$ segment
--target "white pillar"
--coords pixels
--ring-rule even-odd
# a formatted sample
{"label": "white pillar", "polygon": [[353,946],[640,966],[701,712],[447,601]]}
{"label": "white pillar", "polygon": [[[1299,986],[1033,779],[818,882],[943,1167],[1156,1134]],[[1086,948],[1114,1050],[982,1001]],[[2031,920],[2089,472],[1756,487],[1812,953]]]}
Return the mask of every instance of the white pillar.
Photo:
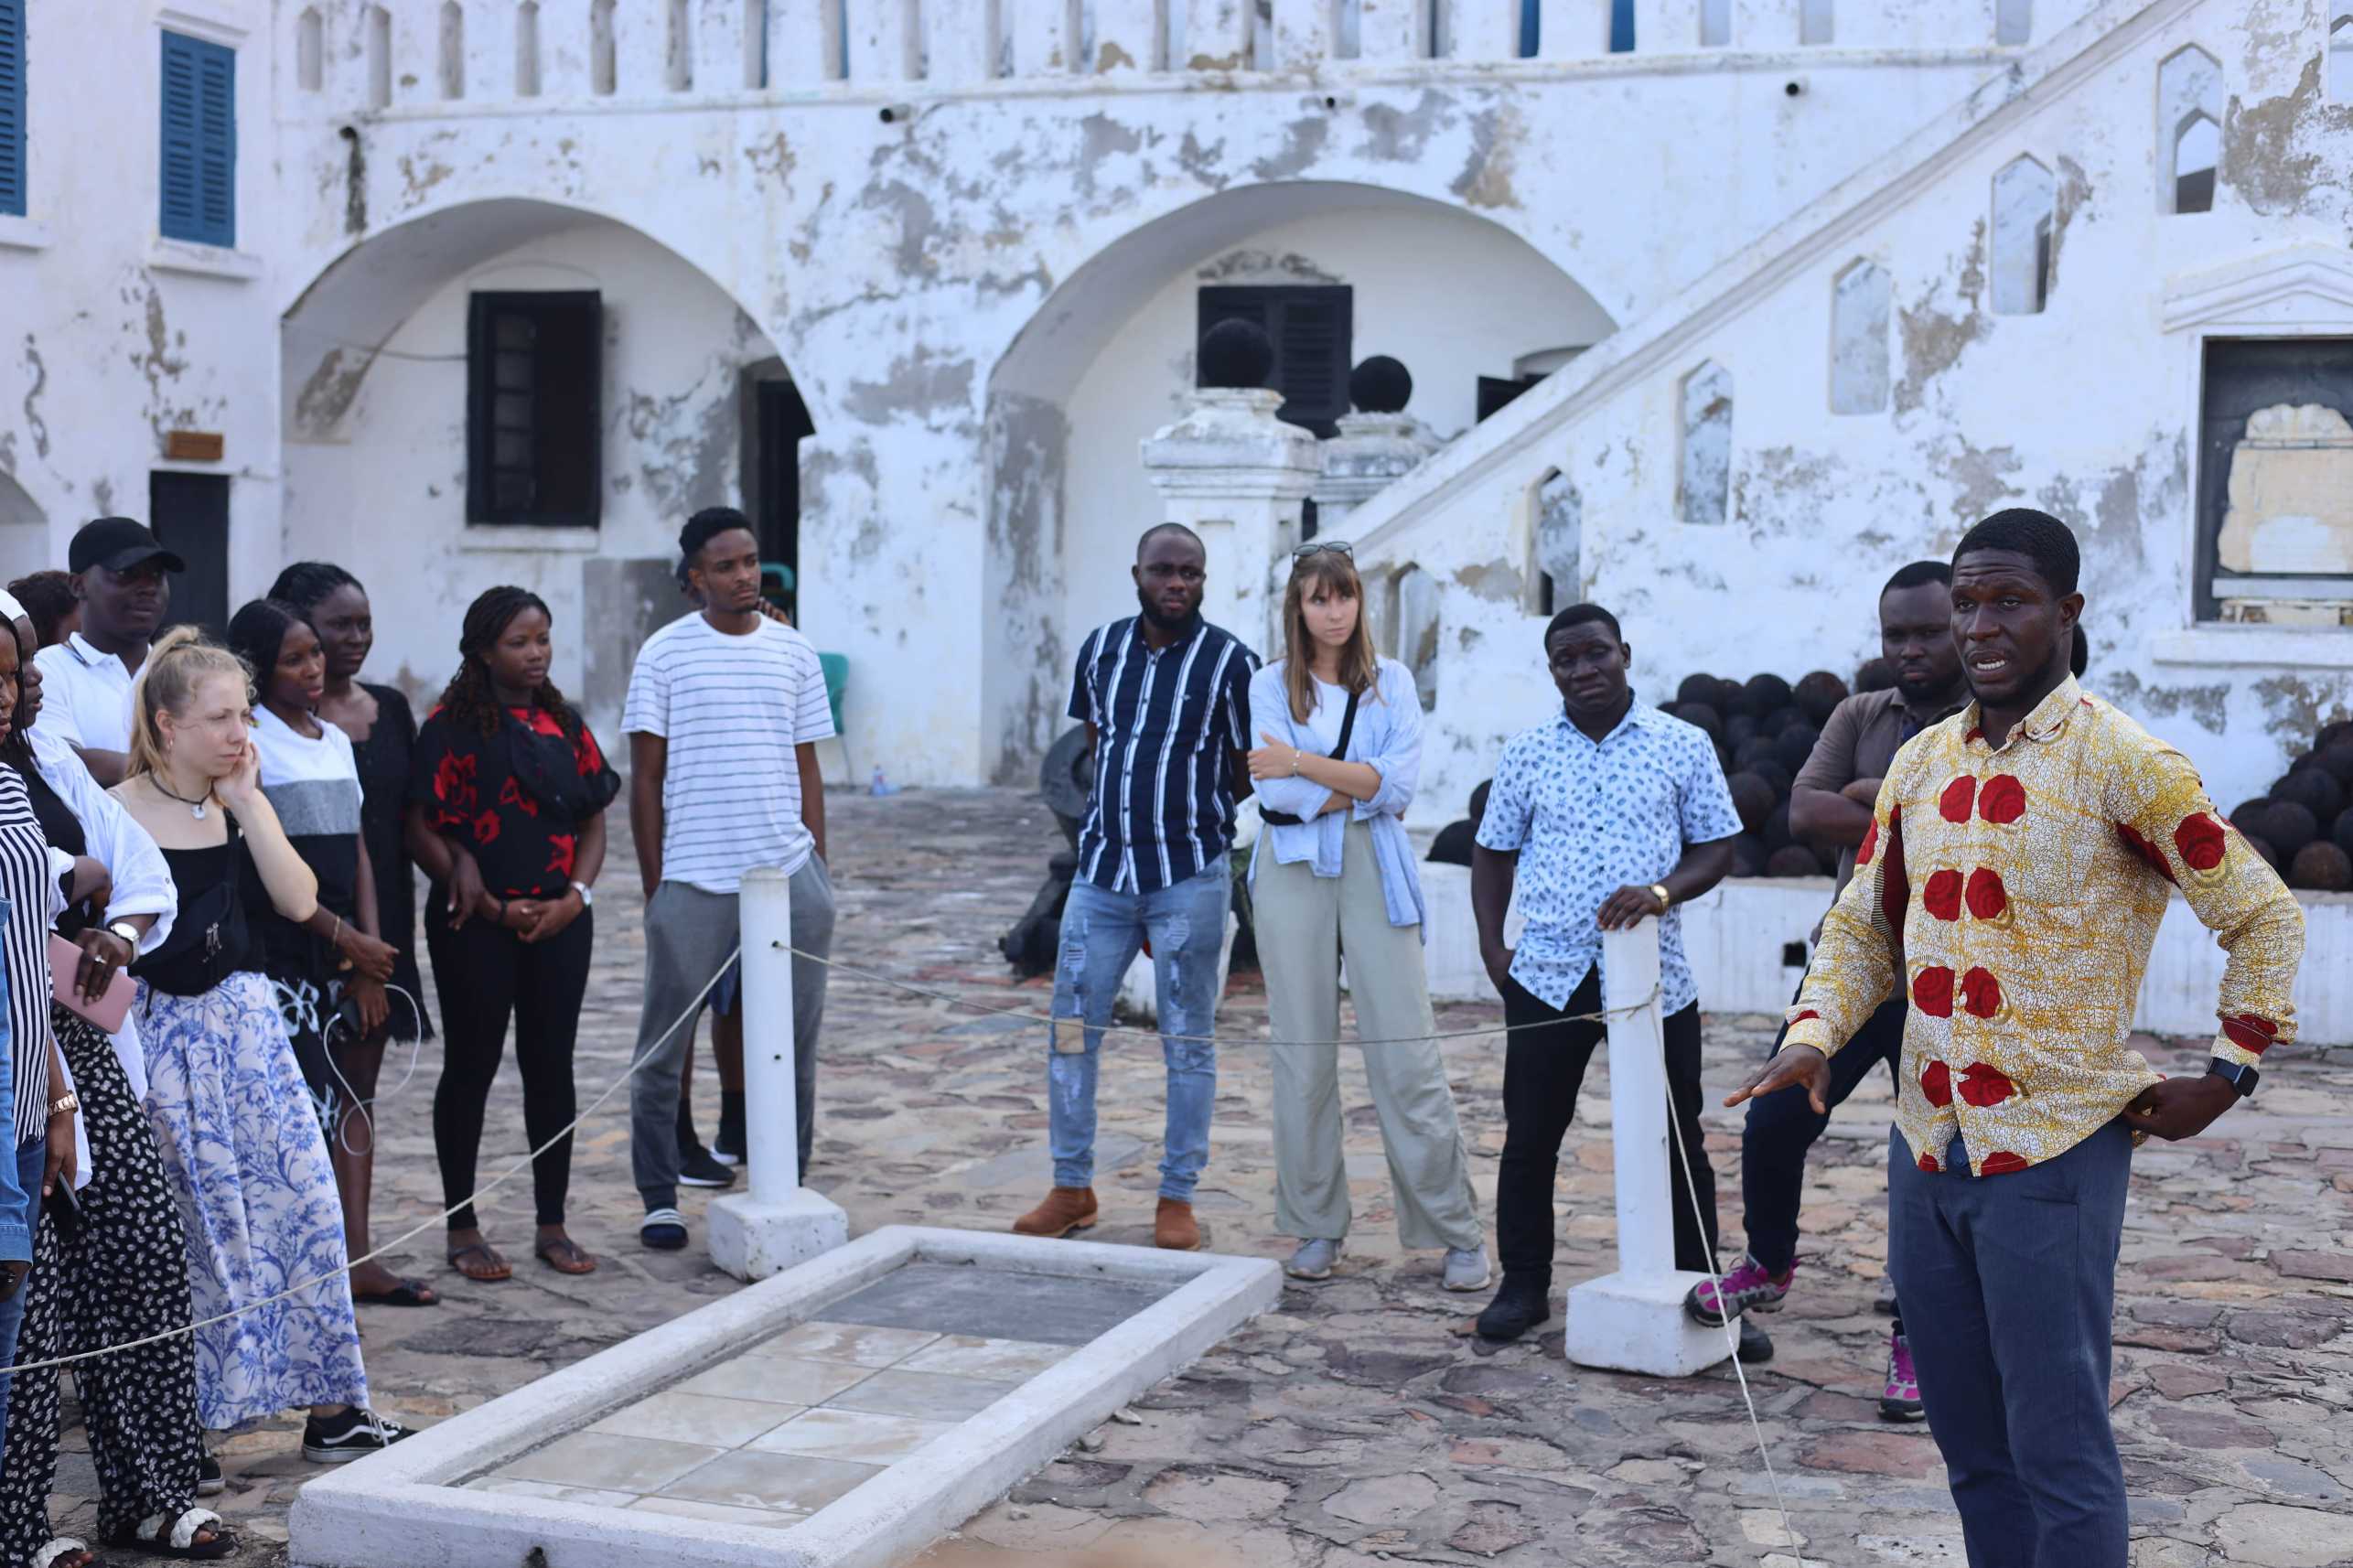
{"label": "white pillar", "polygon": [[1317,508],[1318,537],[1347,538],[1346,521],[1352,511],[1435,451],[1440,443],[1421,421],[1404,413],[1354,413],[1338,418],[1338,435],[1320,444],[1321,471],[1312,494]]}
{"label": "white pillar", "polygon": [[1660,1376],[1689,1376],[1727,1358],[1727,1332],[1695,1324],[1681,1311],[1684,1294],[1705,1275],[1674,1270],[1674,1211],[1669,1164],[1673,1147],[1663,1053],[1662,1017],[1657,997],[1660,972],[1658,924],[1647,918],[1632,929],[1603,933],[1603,961],[1607,1008],[1635,1008],[1611,1017],[1607,1028],[1619,1269],[1568,1290],[1565,1356],[1579,1364]]}
{"label": "white pillar", "polygon": [[847,1242],[847,1217],[838,1206],[799,1184],[789,875],[778,867],[760,867],[747,873],[740,886],[739,908],[748,1191],[722,1197],[710,1206],[707,1240],[714,1264],[746,1281],[761,1279]]}
{"label": "white pillar", "polygon": [[1265,389],[1202,389],[1186,415],[1142,443],[1143,459],[1153,483],[1165,499],[1165,521],[1182,523],[1201,536],[1208,556],[1202,615],[1266,657],[1279,656],[1279,629],[1272,624],[1279,605],[1285,556],[1297,542],[1302,506],[1322,473],[1318,442],[1310,432],[1275,418],[1283,394]]}

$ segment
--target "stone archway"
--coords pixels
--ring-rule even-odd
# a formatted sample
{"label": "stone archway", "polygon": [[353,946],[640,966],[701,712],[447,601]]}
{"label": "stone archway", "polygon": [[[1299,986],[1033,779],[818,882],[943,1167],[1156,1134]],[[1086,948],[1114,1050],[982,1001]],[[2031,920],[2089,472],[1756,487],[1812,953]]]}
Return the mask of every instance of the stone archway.
{"label": "stone archway", "polygon": [[[505,199],[468,202],[411,220],[368,239],[327,267],[285,312],[281,323],[286,489],[285,556],[336,558],[371,586],[381,649],[371,669],[424,698],[437,690],[452,660],[457,623],[467,601],[491,583],[520,583],[546,597],[557,618],[556,679],[599,724],[616,717],[631,663],[646,634],[686,607],[673,578],[675,532],[691,511],[717,503],[755,510],[764,387],[791,381],[768,335],[728,289],[672,247],[629,224],[566,204]],[[587,394],[543,392],[525,360],[526,384],[497,381],[507,353],[485,337],[484,311],[531,311],[557,299],[576,302],[564,327],[596,373]],[[543,510],[486,499],[480,469],[499,474],[504,450],[565,478],[577,505]]]}
{"label": "stone archway", "polygon": [[1069,661],[1084,629],[1125,612],[1124,549],[1159,513],[1138,459],[1137,440],[1176,417],[1191,385],[1194,302],[1200,288],[1240,285],[1347,286],[1353,301],[1352,360],[1384,352],[1405,360],[1416,378],[1413,410],[1449,438],[1475,423],[1477,377],[1510,378],[1525,354],[1597,341],[1617,325],[1581,285],[1509,228],[1454,205],[1386,188],[1337,180],[1241,186],[1194,202],[1138,227],[1090,258],[1049,295],[991,371],[986,408],[987,534],[983,599],[994,617],[983,660],[984,753],[999,782],[1025,782],[1063,720]]}

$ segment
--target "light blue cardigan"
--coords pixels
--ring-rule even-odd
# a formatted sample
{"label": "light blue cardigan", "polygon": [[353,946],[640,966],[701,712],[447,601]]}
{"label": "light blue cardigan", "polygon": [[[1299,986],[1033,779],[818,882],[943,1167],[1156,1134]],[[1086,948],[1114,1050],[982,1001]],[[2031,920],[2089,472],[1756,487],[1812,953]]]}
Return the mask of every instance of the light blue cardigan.
{"label": "light blue cardigan", "polygon": [[[1380,658],[1376,687],[1361,697],[1345,760],[1370,765],[1381,775],[1381,786],[1372,800],[1356,801],[1348,811],[1311,816],[1332,791],[1303,777],[1256,781],[1254,790],[1262,808],[1305,818],[1299,825],[1264,825],[1259,836],[1251,866],[1252,888],[1259,865],[1270,852],[1278,864],[1309,863],[1315,876],[1338,878],[1342,873],[1345,827],[1348,821],[1368,822],[1390,921],[1399,928],[1424,924],[1424,904],[1413,848],[1401,821],[1417,789],[1422,748],[1423,715],[1412,674],[1402,662]],[[1259,669],[1251,682],[1250,698],[1253,746],[1261,730],[1312,756],[1327,755],[1329,747],[1292,720],[1284,679],[1285,660]]]}

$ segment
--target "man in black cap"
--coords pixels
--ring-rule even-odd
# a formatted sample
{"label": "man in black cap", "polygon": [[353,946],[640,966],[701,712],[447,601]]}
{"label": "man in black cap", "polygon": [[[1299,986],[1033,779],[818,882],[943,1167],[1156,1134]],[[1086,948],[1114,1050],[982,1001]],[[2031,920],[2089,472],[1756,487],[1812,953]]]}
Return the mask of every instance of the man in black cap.
{"label": "man in black cap", "polygon": [[130,688],[170,603],[169,574],[186,570],[183,560],[164,547],[146,527],[129,518],[111,517],[92,521],[79,531],[70,545],[69,567],[82,611],[81,629],[36,656],[45,681],[44,727],[73,746],[102,785],[111,787],[124,777],[130,734]]}

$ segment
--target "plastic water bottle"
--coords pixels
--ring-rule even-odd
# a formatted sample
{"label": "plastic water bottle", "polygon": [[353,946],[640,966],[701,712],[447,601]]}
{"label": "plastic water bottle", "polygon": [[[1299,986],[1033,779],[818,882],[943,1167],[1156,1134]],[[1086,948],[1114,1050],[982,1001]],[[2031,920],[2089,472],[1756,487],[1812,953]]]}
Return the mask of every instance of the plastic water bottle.
{"label": "plastic water bottle", "polygon": [[870,795],[878,798],[893,795],[897,792],[897,787],[888,782],[881,767],[877,765],[873,771],[870,783]]}

